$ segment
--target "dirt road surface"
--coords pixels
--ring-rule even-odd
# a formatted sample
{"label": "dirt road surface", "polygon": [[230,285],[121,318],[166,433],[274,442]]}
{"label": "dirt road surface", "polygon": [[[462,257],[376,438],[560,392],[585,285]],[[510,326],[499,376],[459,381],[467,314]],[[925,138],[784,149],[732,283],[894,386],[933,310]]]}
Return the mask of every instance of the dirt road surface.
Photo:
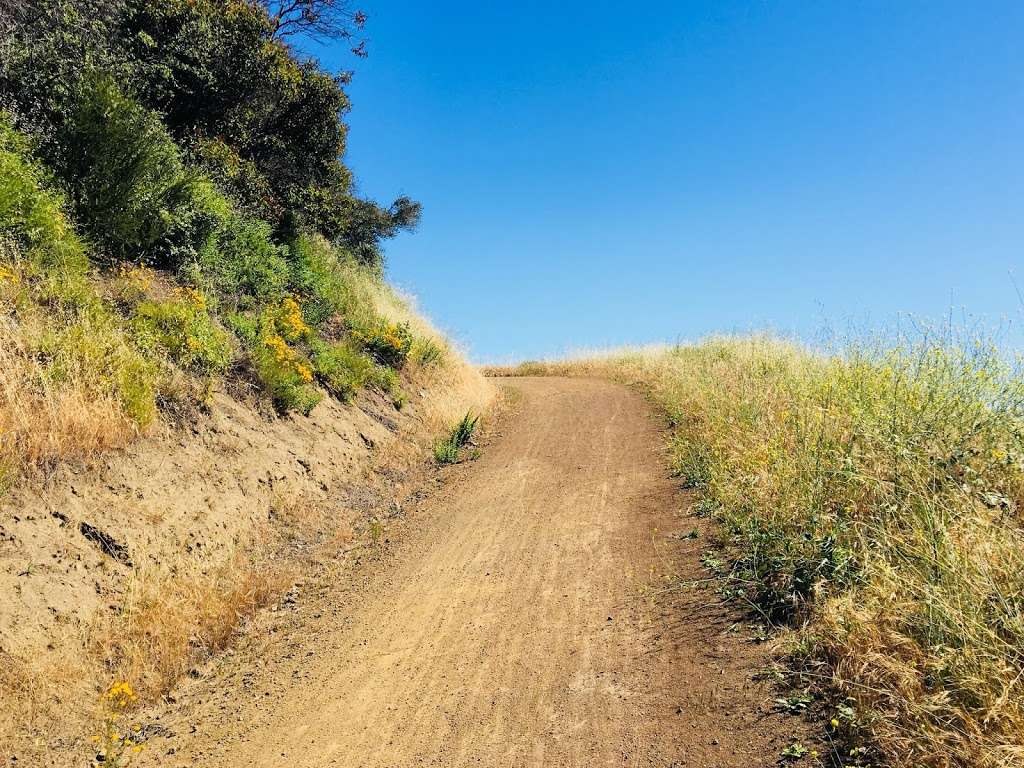
{"label": "dirt road surface", "polygon": [[514,405],[480,457],[453,469],[386,545],[388,555],[305,588],[295,612],[255,628],[235,653],[175,694],[179,700],[161,718],[165,735],[152,741],[144,761],[147,765],[246,768],[545,766],[751,767],[776,765],[793,724],[772,712],[770,692],[752,678],[766,658],[710,587],[669,588],[665,577],[695,579],[705,575],[698,560],[706,542],[683,534],[705,530],[666,471],[661,428],[640,396],[618,385],[594,380],[506,379]]}

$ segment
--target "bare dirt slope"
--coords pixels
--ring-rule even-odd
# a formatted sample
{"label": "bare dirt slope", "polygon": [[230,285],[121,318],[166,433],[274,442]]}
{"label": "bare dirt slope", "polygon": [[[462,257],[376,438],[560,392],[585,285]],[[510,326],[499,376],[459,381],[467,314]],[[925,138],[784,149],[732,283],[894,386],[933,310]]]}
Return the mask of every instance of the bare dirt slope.
{"label": "bare dirt slope", "polygon": [[711,589],[664,591],[664,574],[700,577],[699,542],[678,535],[699,525],[665,471],[662,435],[639,395],[601,380],[527,379],[506,380],[513,393],[513,412],[479,458],[452,470],[445,482],[406,517],[402,534],[348,570],[306,585],[296,603],[259,623],[231,657],[176,692],[177,702],[160,716],[164,736],[153,739],[143,761],[148,765],[260,767],[385,766],[775,766],[786,743],[784,722],[771,712],[769,692],[750,678],[763,662],[762,650],[741,638]]}

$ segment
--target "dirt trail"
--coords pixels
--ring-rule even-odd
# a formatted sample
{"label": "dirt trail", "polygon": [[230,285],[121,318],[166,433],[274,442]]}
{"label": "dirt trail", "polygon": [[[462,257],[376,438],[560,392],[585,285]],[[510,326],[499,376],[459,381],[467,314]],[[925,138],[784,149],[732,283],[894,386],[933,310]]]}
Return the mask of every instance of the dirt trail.
{"label": "dirt trail", "polygon": [[325,766],[775,766],[788,724],[770,712],[769,693],[750,677],[763,661],[763,651],[741,638],[713,592],[690,589],[655,598],[666,573],[698,577],[700,544],[677,535],[703,524],[685,511],[686,501],[665,473],[662,435],[642,398],[624,388],[600,381],[526,378],[504,382],[515,394],[513,412],[479,459],[461,466],[420,506],[387,556],[348,585],[323,583],[302,594],[302,610],[282,625],[262,629],[273,641],[251,643],[179,695],[180,702],[162,718],[168,736],[154,740],[145,760],[148,765],[311,768]]}

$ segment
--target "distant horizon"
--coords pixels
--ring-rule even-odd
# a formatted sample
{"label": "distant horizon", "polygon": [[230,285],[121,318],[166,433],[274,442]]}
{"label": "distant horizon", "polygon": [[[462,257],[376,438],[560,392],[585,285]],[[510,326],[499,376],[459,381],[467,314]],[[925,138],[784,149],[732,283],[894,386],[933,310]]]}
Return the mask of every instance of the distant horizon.
{"label": "distant horizon", "polygon": [[591,359],[626,352],[649,351],[679,346],[695,346],[714,338],[748,338],[752,340],[764,337],[797,344],[805,348],[825,353],[849,350],[856,344],[887,350],[891,349],[897,335],[906,343],[924,341],[925,337],[951,339],[953,345],[963,347],[969,342],[979,341],[997,345],[1002,352],[1024,361],[1024,348],[1020,331],[1008,320],[990,326],[967,317],[954,320],[952,328],[947,328],[948,319],[931,321],[925,318],[901,315],[889,321],[855,326],[852,323],[841,329],[823,325],[814,332],[803,334],[766,326],[709,331],[701,336],[657,339],[620,344],[609,343],[584,346],[556,346],[551,353],[534,356],[479,359],[454,336],[453,340],[474,366],[485,367],[513,366],[526,362],[549,362]]}
{"label": "distant horizon", "polygon": [[368,14],[368,59],[354,59],[343,46],[309,49],[331,68],[354,70],[348,156],[361,193],[386,203],[404,193],[424,203],[420,229],[387,243],[388,275],[480,363],[549,357],[567,349],[613,346],[768,327],[805,338],[849,318],[881,328],[911,315],[940,323],[952,310],[991,327],[1010,322],[1005,344],[1021,347],[1021,303],[1011,275],[1020,274],[1024,189],[1024,93],[1024,7],[1008,2],[986,3],[984,11],[952,2],[892,4],[873,2],[816,7],[792,2],[654,3],[612,14],[579,2],[499,8],[466,3],[362,3]]}

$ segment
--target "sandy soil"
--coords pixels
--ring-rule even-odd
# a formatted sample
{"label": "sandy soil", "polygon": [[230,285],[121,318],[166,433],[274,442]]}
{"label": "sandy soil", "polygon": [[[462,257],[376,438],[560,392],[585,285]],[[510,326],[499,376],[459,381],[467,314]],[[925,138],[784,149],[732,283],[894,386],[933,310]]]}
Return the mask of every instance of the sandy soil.
{"label": "sandy soil", "polygon": [[502,382],[512,391],[513,409],[478,458],[448,471],[440,485],[411,507],[364,554],[313,578],[275,612],[266,612],[232,653],[181,686],[168,708],[159,713],[142,765],[254,767],[391,766],[765,766],[777,764],[795,723],[772,712],[771,692],[752,677],[766,661],[766,652],[710,587],[666,588],[666,578],[699,579],[705,540],[682,535],[704,527],[666,472],[660,427],[639,395],[604,381],[522,378]]}

